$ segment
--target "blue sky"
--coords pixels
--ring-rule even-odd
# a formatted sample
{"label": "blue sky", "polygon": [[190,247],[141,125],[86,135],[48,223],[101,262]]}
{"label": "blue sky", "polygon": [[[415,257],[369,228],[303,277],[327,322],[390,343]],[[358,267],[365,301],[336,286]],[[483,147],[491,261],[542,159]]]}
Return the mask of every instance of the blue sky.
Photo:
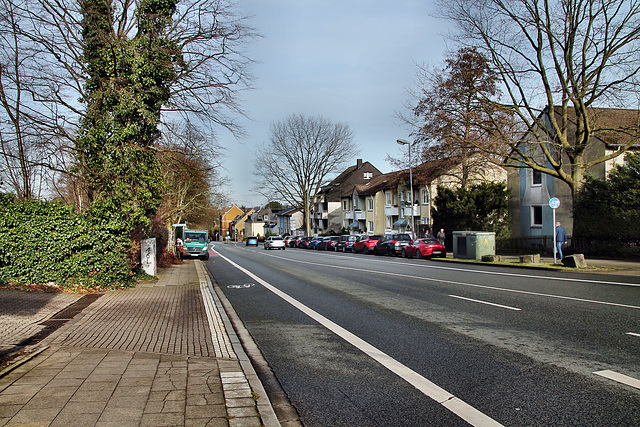
{"label": "blue sky", "polygon": [[253,16],[249,22],[262,37],[247,46],[246,54],[257,62],[253,68],[255,90],[243,93],[243,107],[251,119],[240,120],[249,135],[240,141],[229,134],[219,134],[219,143],[228,150],[225,158],[226,174],[229,178],[229,196],[231,202],[249,205],[265,203],[265,197],[249,189],[260,190],[260,185],[250,171],[259,146],[268,141],[270,125],[292,114],[321,115],[332,121],[347,123],[354,133],[354,142],[360,149],[360,158],[371,163],[384,173],[392,170],[385,160],[387,154],[398,156],[402,148],[394,142],[399,138],[407,139],[409,131],[394,117],[408,99],[407,90],[415,85],[417,64],[441,65],[446,46],[442,36],[447,24],[430,16],[434,13],[432,2],[423,0],[370,1],[358,0],[239,0],[238,6],[241,13]]}

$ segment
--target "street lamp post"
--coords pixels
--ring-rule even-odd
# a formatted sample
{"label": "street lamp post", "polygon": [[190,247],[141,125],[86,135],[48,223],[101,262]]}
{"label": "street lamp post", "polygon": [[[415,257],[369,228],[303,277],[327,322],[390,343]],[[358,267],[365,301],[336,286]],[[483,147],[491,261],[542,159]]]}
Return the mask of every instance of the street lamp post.
{"label": "street lamp post", "polygon": [[414,219],[413,213],[414,199],[413,187],[412,176],[411,150],[411,143],[403,139],[397,139],[397,143],[401,145],[408,145],[409,159],[410,185],[411,203],[411,212],[410,216],[411,224],[411,235],[413,241],[415,236],[414,233],[414,223],[413,219]]}

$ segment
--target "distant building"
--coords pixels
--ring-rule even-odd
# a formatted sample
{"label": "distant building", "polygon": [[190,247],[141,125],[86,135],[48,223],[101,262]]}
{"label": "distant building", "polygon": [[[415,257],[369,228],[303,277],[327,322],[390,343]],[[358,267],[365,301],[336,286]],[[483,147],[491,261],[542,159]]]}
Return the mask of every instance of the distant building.
{"label": "distant building", "polygon": [[[460,186],[460,180],[456,178],[461,172],[461,164],[451,160],[446,168],[434,167],[436,162],[424,163],[413,168],[413,194],[412,196],[408,169],[393,172],[377,176],[366,183],[353,186],[342,194],[341,201],[342,225],[355,233],[382,234],[392,232],[408,232],[415,229],[415,236],[422,236],[431,231],[432,224],[431,211],[438,186],[453,188]],[[506,182],[507,174],[503,167],[488,162],[483,170],[469,176],[470,182]]]}
{"label": "distant building", "polygon": [[382,173],[370,163],[357,159],[356,165],[348,168],[320,190],[315,199],[311,211],[311,230],[316,234],[325,232],[329,230],[337,231],[343,227],[341,205],[341,198],[347,188],[349,189],[358,184],[365,184]]}
{"label": "distant building", "polygon": [[234,204],[226,210],[220,217],[220,228],[221,238],[224,239],[228,236],[233,239],[235,228],[231,225],[237,217],[244,214],[243,210],[239,208],[236,204]]}

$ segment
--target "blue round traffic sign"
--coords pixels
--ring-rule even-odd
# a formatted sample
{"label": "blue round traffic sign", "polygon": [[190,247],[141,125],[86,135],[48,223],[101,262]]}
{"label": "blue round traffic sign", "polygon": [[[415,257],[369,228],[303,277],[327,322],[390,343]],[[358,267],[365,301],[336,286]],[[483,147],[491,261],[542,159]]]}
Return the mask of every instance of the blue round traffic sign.
{"label": "blue round traffic sign", "polygon": [[556,209],[559,208],[560,204],[560,200],[558,198],[554,197],[549,200],[549,205],[552,209]]}

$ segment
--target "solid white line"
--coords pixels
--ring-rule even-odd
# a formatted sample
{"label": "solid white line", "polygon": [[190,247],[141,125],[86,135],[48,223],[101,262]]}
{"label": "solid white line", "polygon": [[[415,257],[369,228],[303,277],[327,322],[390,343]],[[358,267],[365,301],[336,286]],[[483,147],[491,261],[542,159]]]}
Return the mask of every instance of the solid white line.
{"label": "solid white line", "polygon": [[628,332],[625,334],[637,337],[640,337],[640,334],[631,332]]}
{"label": "solid white line", "polygon": [[484,304],[498,307],[516,311],[521,311],[521,309],[499,304],[484,301],[453,295],[448,295],[451,297],[469,301]]}
{"label": "solid white line", "polygon": [[317,322],[366,354],[386,368],[406,381],[428,397],[436,401],[473,426],[501,426],[501,424],[435,384],[362,339],[306,306],[239,265],[219,253],[219,256],[281,298]]}
{"label": "solid white line", "polygon": [[609,370],[605,370],[601,371],[592,372],[595,374],[624,384],[632,387],[640,389],[640,380]]}
{"label": "solid white line", "polygon": [[[548,294],[536,292],[510,289],[492,286],[472,284],[467,283],[421,276],[416,276],[396,273],[377,271],[352,267],[340,266],[307,261],[297,260],[269,254],[263,254],[265,255],[291,262],[314,265],[315,266],[364,272],[390,276],[399,277],[449,284],[508,292],[528,295],[567,300],[612,306],[625,308],[640,309],[640,306],[629,305],[602,301]],[[540,277],[536,278],[541,279],[549,280],[552,278]]]}

